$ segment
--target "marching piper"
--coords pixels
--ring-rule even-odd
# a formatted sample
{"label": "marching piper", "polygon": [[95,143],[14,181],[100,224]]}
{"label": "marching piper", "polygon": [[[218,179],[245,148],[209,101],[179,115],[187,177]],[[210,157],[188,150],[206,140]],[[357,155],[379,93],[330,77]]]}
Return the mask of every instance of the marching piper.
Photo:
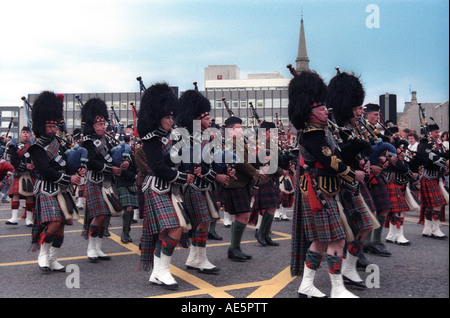
{"label": "marching piper", "polygon": [[299,145],[299,163],[296,182],[291,252],[291,271],[292,275],[304,274],[298,292],[300,297],[325,297],[326,295],[314,286],[314,279],[325,252],[331,284],[331,297],[357,297],[344,287],[342,272],[342,263],[344,246],[347,235],[338,205],[338,195],[341,185],[341,180],[354,181],[363,181],[365,173],[360,170],[355,170],[343,162],[336,142],[327,127],[328,115],[328,110],[325,104],[327,96],[327,87],[319,75],[310,71],[303,71],[291,80],[289,86],[289,117],[293,125],[300,131],[298,139]]}
{"label": "marching piper", "polygon": [[448,193],[443,184],[442,177],[449,174],[449,152],[438,142],[440,133],[438,124],[431,124],[429,127],[429,134],[428,138],[422,138],[418,147],[417,154],[424,164],[424,169],[420,184],[420,197],[422,205],[421,207],[420,222],[424,224],[424,228],[421,234],[425,237],[430,237],[438,239],[443,239],[448,236],[440,230],[440,221],[444,219],[445,215],[444,207],[448,204]]}
{"label": "marching piper", "polygon": [[87,255],[90,262],[96,263],[100,260],[109,260],[111,257],[104,253],[101,248],[107,225],[109,218],[112,214],[120,214],[123,208],[118,200],[113,184],[113,176],[117,177],[121,175],[122,171],[128,168],[129,163],[125,160],[119,167],[113,165],[113,161],[111,155],[111,150],[115,144],[111,137],[106,133],[106,124],[109,117],[106,105],[104,101],[98,98],[92,98],[85,103],[82,109],[81,115],[84,126],[84,135],[82,145],[88,151],[88,158],[85,189],[86,205],[82,236],[88,240]]}
{"label": "marching piper", "polygon": [[172,141],[170,135],[174,123],[173,119],[174,111],[177,107],[178,99],[171,87],[166,83],[156,83],[147,89],[143,95],[138,116],[139,120],[137,129],[142,142],[142,146],[149,169],[145,178],[142,188],[145,198],[143,228],[141,240],[141,266],[146,271],[153,267],[149,280],[151,284],[158,285],[170,289],[178,289],[178,284],[171,273],[170,266],[174,250],[179,243],[186,248],[186,236],[181,243],[182,233],[187,231],[189,222],[186,218],[183,208],[181,197],[181,186],[191,183],[194,179],[194,174],[180,172],[171,157]]}
{"label": "marching piper", "polygon": [[[182,196],[192,223],[192,244],[189,255],[186,261],[186,265],[188,269],[194,269],[201,273],[212,274],[219,272],[220,269],[211,263],[208,259],[206,253],[206,249],[209,225],[219,218],[218,209],[213,192],[215,188],[215,183],[228,184],[230,179],[227,173],[227,166],[218,164],[214,162],[207,162],[204,157],[207,143],[214,141],[207,132],[211,125],[210,112],[211,106],[209,100],[196,90],[187,90],[180,96],[178,110],[176,114],[176,119],[178,124],[187,129],[189,136],[189,144],[184,145],[181,149],[182,153],[187,152],[189,158],[188,162],[183,162],[180,167],[180,170],[189,173],[195,174],[195,180],[185,188]],[[198,122],[200,127],[194,130],[194,121]],[[221,140],[217,145],[222,146]]]}
{"label": "marching piper", "polygon": [[67,175],[66,157],[65,153],[67,149],[56,135],[58,122],[63,118],[63,105],[61,99],[52,92],[46,91],[40,93],[33,105],[32,112],[32,130],[37,140],[28,150],[34,163],[38,178],[35,185],[36,202],[32,235],[33,250],[40,249],[38,264],[42,271],[65,271],[65,267],[57,261],[57,255],[63,243],[65,225],[73,225],[73,219],[77,218],[76,210],[71,209],[67,202],[72,199],[71,195],[67,190],[70,184],[79,184],[84,173],[83,169],[72,175]]}
{"label": "marching piper", "polygon": [[[370,161],[365,159],[372,150],[371,145],[360,132],[360,127],[358,127],[358,119],[363,113],[363,103],[365,95],[364,89],[359,79],[353,74],[338,71],[338,74],[329,81],[328,90],[327,106],[332,108],[337,124],[344,129],[341,135],[343,142],[341,148],[344,156],[343,161],[352,167],[356,170],[363,171],[368,174],[370,170]],[[341,190],[338,194],[349,223],[354,235],[354,239],[347,242],[347,252],[343,264],[343,274],[345,283],[358,288],[365,288],[366,286],[357,271],[357,267],[358,255],[363,246],[363,242],[374,227],[374,222],[376,222],[376,228],[380,226],[373,215],[371,209],[368,204],[371,200],[370,194],[365,182],[349,182],[342,180]]]}
{"label": "marching piper", "polygon": [[5,222],[6,224],[13,225],[18,225],[18,214],[21,199],[25,199],[26,203],[25,204],[26,216],[25,220],[26,226],[31,227],[33,226],[33,216],[35,201],[35,197],[33,193],[34,182],[36,181],[35,167],[31,160],[28,150],[31,145],[31,131],[28,126],[24,126],[21,130],[20,135],[20,141],[15,145],[10,144],[7,150],[10,156],[10,162],[15,168],[11,184],[7,194],[11,197],[11,208],[12,218]]}

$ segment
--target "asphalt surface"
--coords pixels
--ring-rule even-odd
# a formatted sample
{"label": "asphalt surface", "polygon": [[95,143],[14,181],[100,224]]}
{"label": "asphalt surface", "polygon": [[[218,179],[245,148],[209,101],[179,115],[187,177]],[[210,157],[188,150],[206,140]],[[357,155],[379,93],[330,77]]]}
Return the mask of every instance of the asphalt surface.
{"label": "asphalt surface", "polygon": [[[172,261],[172,272],[179,284],[179,290],[171,291],[148,283],[150,272],[139,271],[139,252],[138,245],[142,229],[142,219],[132,225],[131,236],[134,242],[127,244],[120,243],[122,218],[118,217],[111,218],[110,232],[111,236],[103,240],[103,251],[113,258],[95,264],[89,262],[86,255],[87,241],[81,237],[82,223],[77,221],[73,226],[66,227],[65,238],[58,260],[66,267],[66,272],[42,273],[37,264],[38,252],[30,252],[31,228],[25,226],[25,220],[20,220],[17,226],[6,225],[5,221],[10,218],[10,204],[0,203],[0,298],[139,298],[156,297],[190,299],[235,298],[242,299],[254,298],[265,299],[297,298],[297,291],[301,281],[300,277],[291,277],[289,270],[292,220],[274,222],[272,228],[272,238],[281,244],[277,247],[261,247],[254,237],[254,227],[247,227],[242,240],[242,250],[254,257],[245,263],[238,263],[227,259],[227,251],[230,240],[230,228],[225,228],[221,220],[217,223],[216,232],[223,237],[222,241],[208,240],[208,256],[210,261],[222,269],[218,275],[208,275],[185,269],[184,265],[189,251],[185,249],[176,249]],[[449,298],[449,241],[421,237],[422,225],[417,224],[419,214],[410,212],[406,217],[404,227],[405,237],[413,243],[409,246],[386,244],[392,255],[388,258],[366,253],[367,258],[376,265],[371,272],[360,271],[361,277],[373,287],[362,290],[349,289],[361,298]],[[331,288],[325,260],[316,275],[315,285],[328,296]],[[441,230],[449,236],[447,207],[446,220],[441,226]],[[292,218],[292,210],[288,210],[288,217]],[[387,232],[386,228],[383,232],[383,240]]]}

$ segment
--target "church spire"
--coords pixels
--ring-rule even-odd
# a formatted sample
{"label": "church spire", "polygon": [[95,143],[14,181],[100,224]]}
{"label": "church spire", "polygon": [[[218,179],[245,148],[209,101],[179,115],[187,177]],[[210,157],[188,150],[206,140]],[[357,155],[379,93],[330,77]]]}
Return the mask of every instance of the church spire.
{"label": "church spire", "polygon": [[304,29],[303,18],[303,14],[302,12],[301,19],[301,23],[299,41],[298,51],[298,55],[296,59],[296,71],[299,72],[307,70],[309,70],[309,59],[307,53],[305,36]]}

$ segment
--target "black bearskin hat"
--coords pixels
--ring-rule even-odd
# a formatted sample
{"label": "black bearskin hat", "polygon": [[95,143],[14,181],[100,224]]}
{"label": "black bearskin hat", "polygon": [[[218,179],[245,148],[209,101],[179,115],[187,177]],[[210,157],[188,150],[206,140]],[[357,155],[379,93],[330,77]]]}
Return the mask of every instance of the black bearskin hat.
{"label": "black bearskin hat", "polygon": [[33,105],[32,110],[32,128],[34,135],[38,138],[45,134],[45,126],[46,122],[51,122],[57,125],[63,118],[63,104],[60,98],[56,97],[58,96],[52,92],[48,91],[42,91],[38,96]]}
{"label": "black bearskin hat", "polygon": [[289,84],[288,91],[289,100],[288,107],[288,112],[289,118],[293,125],[299,130],[304,128],[313,107],[325,104],[327,96],[327,87],[322,79],[318,74],[311,71],[303,71],[292,79]]}
{"label": "black bearskin hat", "polygon": [[164,83],[157,83],[147,88],[142,97],[138,116],[139,120],[138,121],[137,130],[140,138],[143,138],[144,136],[160,127],[160,122],[163,117],[171,114],[173,115],[178,103],[178,99],[173,90],[168,84],[163,82]]}
{"label": "black bearskin hat", "polygon": [[180,126],[184,127],[189,130],[189,132],[193,133],[193,120],[199,120],[205,116],[208,115],[211,110],[211,106],[210,101],[199,92],[195,89],[191,89],[184,92],[179,99],[178,108],[176,111],[176,118],[177,122]]}
{"label": "black bearskin hat", "polygon": [[91,135],[95,133],[93,126],[95,122],[103,119],[108,122],[109,117],[107,107],[105,102],[99,98],[90,98],[84,105],[81,112],[81,120],[84,125],[84,135]]}
{"label": "black bearskin hat", "polygon": [[331,79],[328,86],[327,108],[328,107],[333,109],[333,113],[338,125],[343,126],[347,120],[354,117],[353,108],[362,105],[365,97],[365,92],[363,86],[360,81],[355,75],[344,72],[339,72],[336,76]]}

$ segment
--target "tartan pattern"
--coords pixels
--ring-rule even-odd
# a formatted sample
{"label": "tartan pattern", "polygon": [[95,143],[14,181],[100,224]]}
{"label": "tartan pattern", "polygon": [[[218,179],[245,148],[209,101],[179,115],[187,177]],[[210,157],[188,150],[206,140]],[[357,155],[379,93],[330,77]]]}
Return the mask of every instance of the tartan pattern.
{"label": "tartan pattern", "polygon": [[373,228],[373,224],[370,218],[369,213],[366,209],[361,195],[356,195],[349,189],[344,186],[342,186],[339,194],[342,205],[344,209],[344,214],[346,215],[348,223],[352,230],[355,235],[360,232],[366,230]]}
{"label": "tartan pattern", "polygon": [[363,244],[360,240],[356,240],[356,239],[347,244],[347,250],[351,255],[356,256],[357,256],[359,251],[361,250]]}
{"label": "tartan pattern", "polygon": [[294,196],[292,232],[291,246],[290,257],[290,270],[292,276],[297,276],[302,274],[306,258],[306,253],[310,246],[311,242],[306,240],[304,227],[303,224],[305,223],[303,219],[304,211],[303,213],[301,202],[303,196],[301,191],[299,187],[299,182],[300,168],[297,164],[295,183],[294,184]]}
{"label": "tartan pattern", "polygon": [[342,256],[332,255],[326,254],[327,262],[330,275],[331,274],[341,274],[341,269],[343,257]]}
{"label": "tartan pattern", "polygon": [[320,268],[321,260],[322,262],[323,255],[313,251],[312,252],[309,248],[306,254],[305,266],[313,270],[316,270]]}
{"label": "tartan pattern", "polygon": [[[24,196],[19,194],[19,184],[20,177],[14,177],[16,178],[12,178],[11,182],[10,187],[8,190],[7,195],[12,198],[15,195],[19,195],[20,200],[21,199],[25,199],[28,198]],[[31,178],[33,185],[35,184],[36,178]]]}
{"label": "tartan pattern", "polygon": [[387,186],[388,193],[389,199],[391,202],[392,206],[390,210],[392,212],[397,212],[408,211],[409,207],[405,198],[404,192],[406,187],[406,185],[399,185],[391,181]]}
{"label": "tartan pattern", "polygon": [[111,213],[106,203],[103,198],[102,193],[102,185],[93,183],[88,181],[85,188],[86,204],[85,220],[86,220],[102,215],[110,215]]}
{"label": "tartan pattern", "polygon": [[334,242],[345,238],[346,237],[344,228],[339,216],[339,212],[336,200],[327,196],[324,197],[328,204],[328,209],[322,209],[319,211],[315,212],[311,210],[309,199],[307,193],[302,193],[301,206],[303,213],[303,225],[306,241]]}
{"label": "tartan pattern", "polygon": [[390,210],[390,209],[392,205],[390,200],[385,200],[388,196],[388,194],[387,185],[382,176],[377,176],[376,178],[375,176],[376,184],[372,184],[370,190],[370,194],[371,196],[377,212],[379,212],[385,210]]}
{"label": "tartan pattern", "polygon": [[253,209],[260,211],[261,210],[266,210],[272,208],[278,208],[280,204],[280,192],[279,188],[273,188],[271,180],[255,189],[254,194],[254,200]]}
{"label": "tartan pattern", "polygon": [[372,212],[376,212],[376,208],[373,200],[367,185],[365,184],[367,183],[360,183],[360,192],[366,204]]}
{"label": "tartan pattern", "polygon": [[149,218],[149,224],[150,228],[149,234],[155,234],[163,232],[163,231],[175,228],[180,227],[180,224],[173,205],[172,201],[170,197],[170,193],[160,195],[153,191],[149,188],[144,192],[145,198],[145,203],[144,212],[145,218]]}
{"label": "tartan pattern", "polygon": [[32,251],[36,251],[38,249],[38,245],[40,238],[41,234],[44,230],[47,223],[50,222],[63,222],[67,225],[72,225],[74,221],[65,219],[56,197],[51,197],[43,194],[39,192],[36,196],[35,214],[33,212],[34,224],[31,232],[32,236]]}
{"label": "tartan pattern", "polygon": [[426,209],[440,206],[446,204],[445,199],[439,188],[439,179],[430,180],[425,177],[422,177],[420,183],[420,199],[422,203],[422,207]]}
{"label": "tartan pattern", "polygon": [[179,240],[173,238],[169,235],[167,233],[167,236],[166,234],[161,242],[161,247],[160,252],[168,256],[172,256],[173,253],[176,246],[178,245],[179,241]]}
{"label": "tartan pattern", "polygon": [[191,186],[187,186],[184,190],[182,197],[184,203],[188,214],[191,220],[194,225],[202,223],[209,223],[214,220],[211,218],[210,213],[208,206],[205,192],[199,191],[195,189]]}
{"label": "tartan pattern", "polygon": [[247,187],[229,189],[227,188],[223,188],[220,195],[224,205],[224,209],[231,215],[242,213],[251,212],[251,208],[250,205],[252,196],[250,186],[245,186]]}
{"label": "tartan pattern", "polygon": [[194,232],[192,238],[192,245],[195,246],[202,247],[206,247],[208,231],[202,231],[197,228]]}
{"label": "tartan pattern", "polygon": [[134,208],[138,208],[139,204],[138,203],[138,193],[133,193],[129,191],[127,187],[117,187],[116,189],[118,196],[118,198],[122,206],[125,207],[131,206]]}

